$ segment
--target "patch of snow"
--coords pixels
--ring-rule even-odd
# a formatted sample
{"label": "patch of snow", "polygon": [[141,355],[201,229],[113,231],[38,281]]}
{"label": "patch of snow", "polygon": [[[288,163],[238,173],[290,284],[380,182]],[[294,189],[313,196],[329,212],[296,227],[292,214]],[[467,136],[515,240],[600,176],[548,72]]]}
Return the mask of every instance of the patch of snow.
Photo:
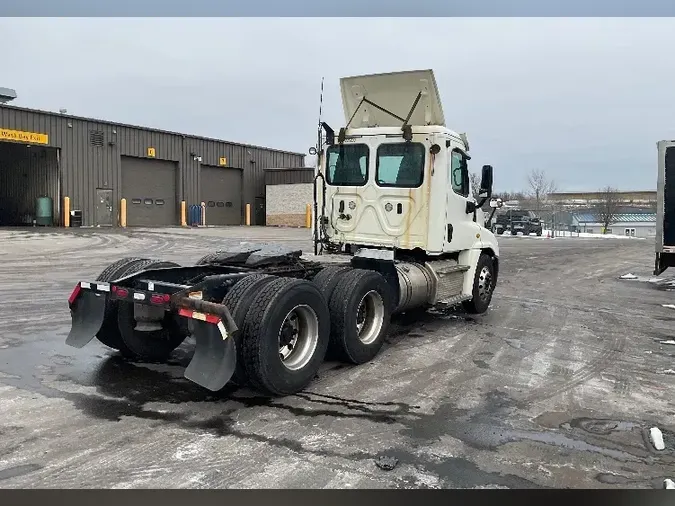
{"label": "patch of snow", "polygon": [[650,440],[656,449],[660,451],[665,449],[665,445],[663,440],[663,436],[660,430],[656,427],[652,427],[650,430]]}
{"label": "patch of snow", "polygon": [[675,309],[675,305],[671,304],[663,304],[662,307],[671,309]]}
{"label": "patch of snow", "polygon": [[[600,234],[581,232],[557,231],[556,230],[555,237],[593,238],[602,239],[614,239],[637,240],[645,240],[645,238],[628,236],[615,234]],[[552,230],[543,230],[542,238],[543,237],[549,234],[553,236]]]}
{"label": "patch of snow", "polygon": [[675,375],[675,370],[671,369],[666,369],[661,372],[661,374],[670,374]]}
{"label": "patch of snow", "polygon": [[664,485],[664,489],[675,489],[675,481],[674,481],[671,479],[665,479],[664,482],[663,487]]}
{"label": "patch of snow", "polygon": [[620,279],[630,280],[634,280],[639,278],[635,275],[631,273],[630,273],[620,276]]}
{"label": "patch of snow", "polygon": [[675,340],[667,340],[665,341],[660,341],[660,344],[675,345]]}

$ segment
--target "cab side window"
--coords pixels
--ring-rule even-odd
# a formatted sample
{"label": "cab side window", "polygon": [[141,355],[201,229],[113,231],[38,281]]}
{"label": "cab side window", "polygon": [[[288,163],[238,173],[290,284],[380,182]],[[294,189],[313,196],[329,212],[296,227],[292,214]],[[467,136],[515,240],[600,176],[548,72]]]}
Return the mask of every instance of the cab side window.
{"label": "cab side window", "polygon": [[451,153],[451,161],[449,169],[449,177],[452,188],[454,192],[466,198],[469,196],[469,182],[467,162],[465,155],[459,151],[453,150]]}

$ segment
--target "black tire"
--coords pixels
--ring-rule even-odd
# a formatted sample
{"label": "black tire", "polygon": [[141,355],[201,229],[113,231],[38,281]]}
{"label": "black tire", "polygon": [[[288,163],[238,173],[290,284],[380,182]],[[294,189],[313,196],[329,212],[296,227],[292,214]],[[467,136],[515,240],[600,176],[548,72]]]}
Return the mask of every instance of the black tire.
{"label": "black tire", "polygon": [[334,290],[341,276],[354,269],[348,265],[336,265],[334,266],[328,266],[319,271],[311,281],[317,286],[324,296],[327,302],[329,301]]}
{"label": "black tire", "polygon": [[536,233],[537,236],[541,236],[542,234],[542,230],[538,230]]}
{"label": "black tire", "polygon": [[[496,275],[494,261],[492,257],[484,253],[480,255],[476,268],[471,300],[462,302],[464,308],[468,313],[475,314],[481,314],[487,311],[490,304],[496,281]],[[488,286],[484,287],[487,282]]]}
{"label": "black tire", "polygon": [[[393,299],[392,290],[382,275],[375,271],[359,269],[353,269],[340,277],[330,299],[329,306],[331,318],[331,333],[328,353],[339,360],[355,364],[363,364],[373,359],[379,352],[384,342],[390,321],[393,307]],[[358,326],[362,302],[366,303],[366,317],[375,315],[370,332],[366,330],[368,339],[364,340],[360,338]],[[371,325],[366,325],[366,329]]]}
{"label": "black tire", "polygon": [[233,336],[237,351],[237,362],[235,371],[232,380],[240,386],[244,386],[247,381],[246,370],[244,366],[244,357],[242,351],[241,335],[245,317],[254,299],[262,287],[278,278],[275,276],[263,274],[253,274],[242,279],[235,284],[226,295],[222,302],[228,309],[239,330]]}
{"label": "black tire", "polygon": [[[120,351],[124,354],[128,351],[122,340],[118,329],[117,318],[118,301],[108,300],[106,303],[104,321],[96,337],[101,343],[115,350]],[[131,257],[121,259],[107,266],[96,279],[96,281],[111,282],[125,276],[128,271],[136,264],[147,259],[135,257]]]}
{"label": "black tire", "polygon": [[[117,309],[117,325],[123,346],[119,352],[131,359],[155,362],[163,362],[169,357],[172,351],[182,344],[189,334],[187,321],[175,314],[167,312],[162,321],[163,329],[147,332],[135,331],[134,308],[133,302],[120,303]],[[152,260],[147,259],[134,264],[125,275],[133,274],[142,270],[177,267],[177,263]]]}
{"label": "black tire", "polygon": [[196,265],[206,265],[212,263],[212,262],[215,258],[217,254],[215,253],[209,253],[198,260],[195,264]]}
{"label": "black tire", "polygon": [[[262,393],[275,396],[291,395],[302,390],[311,383],[324,359],[329,340],[330,324],[330,317],[326,301],[316,285],[309,281],[291,278],[279,278],[264,286],[255,297],[246,315],[241,337],[243,361],[250,385]],[[315,326],[315,332],[307,332],[315,338],[315,346],[309,346],[313,351],[306,354],[306,360],[297,365],[296,369],[292,370],[285,365],[280,356],[280,335],[287,319],[299,306],[301,318]]]}

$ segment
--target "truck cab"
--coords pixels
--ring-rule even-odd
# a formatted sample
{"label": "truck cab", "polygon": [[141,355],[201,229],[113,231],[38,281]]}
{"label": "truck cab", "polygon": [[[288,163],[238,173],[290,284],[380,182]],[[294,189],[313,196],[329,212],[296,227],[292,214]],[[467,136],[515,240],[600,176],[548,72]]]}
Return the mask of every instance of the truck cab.
{"label": "truck cab", "polygon": [[[446,127],[443,110],[433,73],[429,70],[351,77],[341,79],[342,102],[347,126],[341,129],[337,140],[330,135],[321,153],[317,171],[325,180],[322,205],[325,209],[322,226],[327,242],[340,247],[359,248],[380,248],[420,252],[433,257],[474,249],[490,248],[497,251],[496,237],[485,226],[485,217],[471,193],[468,168],[470,157],[467,137]],[[491,187],[491,166],[488,177]]]}

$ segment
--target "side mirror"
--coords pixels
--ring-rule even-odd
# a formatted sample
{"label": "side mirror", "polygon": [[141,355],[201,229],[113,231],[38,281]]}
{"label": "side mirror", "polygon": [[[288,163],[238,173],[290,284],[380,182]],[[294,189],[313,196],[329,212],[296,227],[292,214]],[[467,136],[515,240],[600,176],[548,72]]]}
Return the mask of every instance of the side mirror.
{"label": "side mirror", "polygon": [[325,141],[326,145],[331,146],[335,143],[335,136],[334,131],[326,122],[322,122],[321,125],[324,130],[326,133],[326,139]]}
{"label": "side mirror", "polygon": [[501,198],[496,198],[498,199],[492,199],[490,202],[490,207],[495,209],[500,208],[503,206],[503,202]]}
{"label": "side mirror", "polygon": [[481,208],[485,203],[490,198],[492,194],[493,178],[493,167],[490,165],[484,165],[482,168],[482,173],[480,187],[478,196],[480,200],[477,204],[477,207]]}
{"label": "side mirror", "polygon": [[480,194],[487,193],[488,198],[491,196],[493,183],[493,167],[490,165],[484,165],[482,168],[482,174],[480,186]]}

